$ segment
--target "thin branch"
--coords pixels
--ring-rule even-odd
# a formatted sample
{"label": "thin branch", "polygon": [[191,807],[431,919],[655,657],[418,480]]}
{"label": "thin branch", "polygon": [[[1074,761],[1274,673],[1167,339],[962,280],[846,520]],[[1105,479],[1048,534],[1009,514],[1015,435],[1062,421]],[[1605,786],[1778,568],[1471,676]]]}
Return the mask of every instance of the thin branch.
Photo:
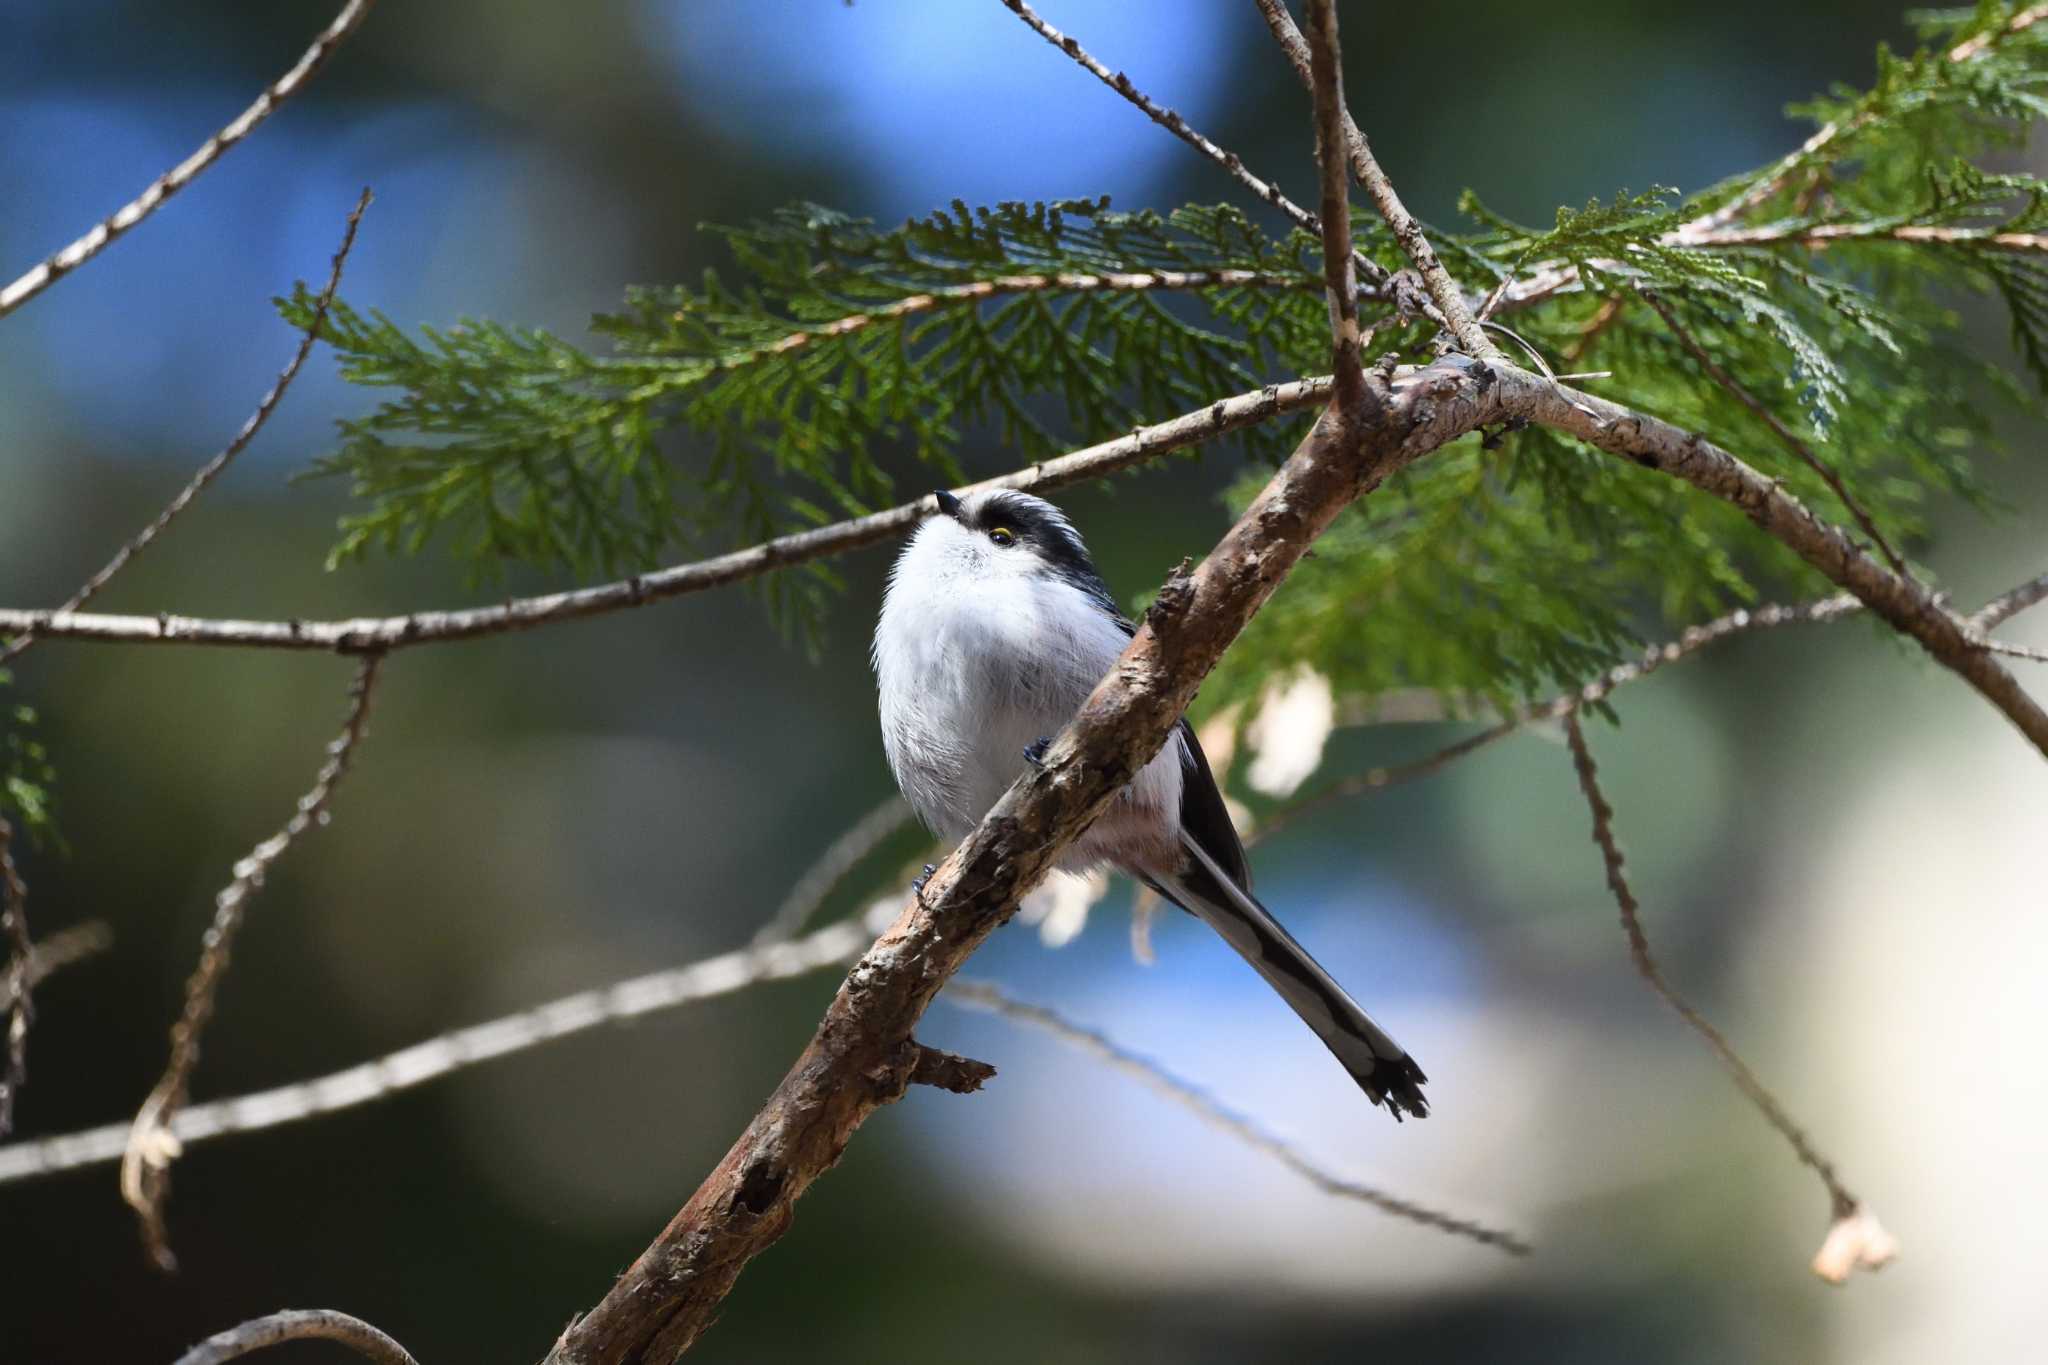
{"label": "thin branch", "polygon": [[91,258],[145,218],[214,163],[312,80],[336,49],[362,24],[375,0],[349,0],[292,68],[265,89],[250,106],[179,164],[156,179],[140,195],[77,239],[0,289],[0,318],[6,315]]}
{"label": "thin branch", "polygon": [[[315,302],[312,317],[287,365],[229,444],[207,461],[153,521],[119,549],[112,559],[70,596],[57,611],[72,614],[97,595],[128,562],[150,544],[253,441],[299,372],[317,339],[338,286],[362,216],[371,201],[371,191],[365,188],[349,217],[326,284]],[[0,666],[9,663],[32,645],[37,637],[30,631],[0,646]]]}
{"label": "thin branch", "polygon": [[419,1365],[398,1341],[366,1322],[335,1310],[285,1310],[243,1323],[206,1339],[178,1358],[174,1365],[217,1365],[272,1346],[300,1340],[324,1340],[342,1344],[378,1365]]}
{"label": "thin branch", "polygon": [[[1640,659],[1613,667],[1577,689],[1535,704],[1518,707],[1488,728],[1454,742],[1422,758],[1345,776],[1297,799],[1260,819],[1247,843],[1262,841],[1317,810],[1339,801],[1427,777],[1533,723],[1562,718],[1585,706],[1597,704],[1617,689],[1733,635],[1791,624],[1833,622],[1863,609],[1855,597],[1843,594],[1805,603],[1738,610],[1682,632],[1678,639],[1651,646]],[[1438,722],[1460,718],[1432,694],[1405,709],[1400,719],[1411,722]]]}
{"label": "thin branch", "polygon": [[966,1008],[980,1009],[1037,1029],[1094,1056],[1200,1117],[1204,1122],[1266,1154],[1331,1196],[1365,1203],[1395,1217],[1455,1235],[1517,1256],[1529,1254],[1531,1246],[1517,1235],[1423,1205],[1329,1171],[1295,1145],[1260,1125],[1256,1120],[1233,1109],[1201,1087],[1178,1076],[1154,1060],[1131,1051],[1100,1032],[1075,1023],[1047,1006],[1019,1000],[991,982],[956,977],[939,999]]}
{"label": "thin branch", "polygon": [[[1224,149],[1193,128],[1181,115],[1157,103],[1134,85],[1126,74],[1113,71],[1082,48],[1076,39],[1046,22],[1023,0],[1002,0],[1003,4],[1042,37],[1152,119],[1224,170],[1259,199],[1273,207],[1306,232],[1320,234],[1318,217],[1288,198],[1276,187],[1248,169],[1236,153]],[[1357,269],[1376,290],[1383,289],[1388,280],[1387,271],[1359,252],[1354,256]]]}
{"label": "thin branch", "polygon": [[[1438,259],[1420,224],[1406,209],[1372,152],[1364,134],[1346,110],[1342,115],[1344,135],[1353,173],[1367,192],[1421,278],[1442,319],[1465,353],[1491,359],[1500,353],[1477,324],[1460,289]],[[1314,53],[1282,0],[1255,0],[1275,38],[1305,86],[1315,91]],[[1317,16],[1327,12],[1330,31],[1335,32],[1334,0],[1309,0],[1312,26],[1317,23]]]}
{"label": "thin branch", "polygon": [[1640,907],[1627,880],[1625,863],[1612,831],[1613,812],[1598,783],[1597,769],[1575,710],[1563,718],[1578,781],[1591,815],[1593,838],[1603,857],[1607,884],[1618,905],[1633,965],[1649,986],[1708,1046],[1746,1098],[1788,1142],[1801,1162],[1817,1173],[1828,1194],[1833,1218],[1838,1222],[1855,1216],[1862,1203],[1843,1183],[1831,1162],[1822,1155],[1777,1099],[1710,1021],[1673,989],[1655,959],[1640,920]]}
{"label": "thin branch", "polygon": [[[0,609],[0,635],[33,632],[41,637],[128,643],[169,643],[367,653],[497,634],[626,609],[720,587],[790,566],[876,544],[910,530],[935,507],[927,496],[886,511],[770,540],[742,550],[583,589],[512,600],[495,607],[421,612],[401,616],[329,621],[257,621],[198,618],[174,615],[127,616]],[[1041,492],[1108,475],[1215,437],[1327,402],[1332,388],[1327,377],[1270,386],[1216,402],[1196,411],[961,490],[1004,488]]]}
{"label": "thin branch", "polygon": [[751,940],[757,946],[787,941],[802,931],[810,918],[853,869],[908,821],[911,809],[899,794],[885,799],[839,835],[813,865],[793,885],[775,911]]}
{"label": "thin branch", "polygon": [[0,1137],[12,1132],[16,1099],[27,1080],[27,1040],[32,1021],[35,952],[27,917],[27,889],[12,858],[13,826],[0,815],[0,936],[6,939],[8,956],[4,980],[7,998],[6,1060],[0,1075]]}
{"label": "thin branch", "polygon": [[1366,401],[1348,200],[1349,189],[1344,136],[1347,117],[1343,94],[1340,39],[1333,0],[1310,0],[1313,35],[1311,91],[1313,96],[1316,159],[1319,171],[1319,214],[1325,288],[1330,317],[1333,378],[1336,386],[1336,407],[1341,413],[1352,414]]}
{"label": "thin branch", "polygon": [[281,831],[259,844],[234,867],[233,880],[217,895],[215,916],[204,937],[200,962],[188,982],[182,1014],[171,1030],[171,1054],[165,1072],[136,1115],[122,1162],[122,1195],[138,1215],[146,1249],[156,1266],[168,1272],[176,1267],[168,1245],[163,1206],[171,1164],[179,1150],[169,1124],[188,1097],[190,1079],[199,1059],[201,1036],[213,1012],[217,992],[228,968],[233,944],[248,903],[261,888],[270,867],[306,829],[327,823],[331,795],[346,774],[365,729],[382,655],[370,655],[361,662],[350,688],[350,708],[341,733],[327,748],[327,759]]}
{"label": "thin branch", "polygon": [[2014,616],[2048,598],[2048,574],[2044,574],[2018,586],[1988,603],[1969,619],[1969,625],[1977,631],[1985,632],[1995,628]]}
{"label": "thin branch", "polygon": [[1639,287],[1636,292],[1660,317],[1677,340],[1692,355],[1710,377],[1768,427],[1779,440],[1822,479],[1902,579],[1913,578],[1905,562],[1880,531],[1872,518],[1847,488],[1836,471],[1813,451],[1782,419],[1718,363],[1655,290]]}
{"label": "thin branch", "polygon": [[[788,942],[750,947],[573,994],[487,1022],[462,1028],[325,1076],[223,1100],[184,1107],[167,1119],[170,1135],[181,1149],[213,1138],[250,1133],[323,1116],[383,1099],[484,1063],[577,1034],[737,992],[761,983],[788,979],[855,960],[893,916],[893,908],[881,914],[847,919]],[[0,1184],[111,1162],[124,1156],[133,1124],[124,1122],[0,1147]]]}
{"label": "thin branch", "polygon": [[2000,655],[2040,662],[2048,660],[2048,650],[1997,640],[1986,639],[1979,641],[1979,647]]}
{"label": "thin branch", "polygon": [[2048,254],[2048,234],[1934,225],[1866,223],[1805,224],[1793,223],[1742,229],[1720,229],[1689,237],[1682,245],[1698,249],[1765,246],[1787,244],[1819,248],[1841,241],[1892,241],[1964,246],[2016,254]]}
{"label": "thin branch", "polygon": [[2048,756],[2048,714],[1990,654],[1978,647],[1970,626],[1916,581],[1896,575],[1862,550],[1845,532],[1816,516],[1775,482],[1704,437],[1601,398],[1504,366],[1495,366],[1490,394],[1507,411],[1576,436],[1595,447],[1682,480],[1739,508],[1762,530],[1785,545],[1970,684],[2013,723],[2039,751]]}

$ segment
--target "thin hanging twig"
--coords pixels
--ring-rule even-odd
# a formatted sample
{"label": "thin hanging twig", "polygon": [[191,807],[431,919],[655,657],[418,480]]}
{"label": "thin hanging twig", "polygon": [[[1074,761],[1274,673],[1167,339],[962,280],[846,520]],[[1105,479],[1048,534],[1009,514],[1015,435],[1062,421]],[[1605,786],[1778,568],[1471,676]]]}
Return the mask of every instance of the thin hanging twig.
{"label": "thin hanging twig", "polygon": [[[1716,1027],[1670,985],[1652,951],[1640,919],[1640,907],[1626,876],[1625,862],[1612,830],[1613,811],[1600,787],[1596,768],[1576,709],[1563,718],[1579,785],[1591,814],[1593,839],[1602,854],[1608,886],[1617,904],[1634,967],[1656,994],[1704,1041],[1741,1092],[1789,1144],[1800,1161],[1816,1173],[1829,1196],[1833,1221],[1829,1242],[1814,1267],[1829,1279],[1830,1249],[1843,1240],[1840,1228],[1880,1229],[1861,1201],[1845,1185],[1834,1167]],[[1893,1242],[1880,1258],[1869,1250],[1851,1258],[1853,1262],[1875,1269],[1897,1253]]]}
{"label": "thin hanging twig", "polygon": [[328,758],[285,826],[235,865],[233,880],[217,895],[215,916],[204,937],[200,961],[187,984],[185,1005],[171,1032],[171,1055],[165,1072],[134,1118],[122,1162],[121,1187],[123,1197],[137,1213],[147,1253],[160,1270],[174,1270],[176,1262],[169,1248],[163,1209],[170,1167],[181,1150],[169,1124],[187,1099],[191,1075],[199,1060],[201,1036],[213,1012],[217,992],[228,968],[232,946],[250,899],[260,890],[270,867],[300,834],[316,824],[325,824],[332,793],[348,771],[355,750],[363,735],[382,657],[373,654],[362,660],[350,688],[350,708],[341,734],[328,745]]}
{"label": "thin hanging twig", "polygon": [[1412,1201],[1331,1172],[1291,1143],[1229,1106],[1201,1087],[1172,1073],[1159,1062],[1131,1051],[1100,1032],[1074,1022],[1047,1006],[1020,1000],[992,982],[956,977],[939,998],[965,1008],[981,1009],[1047,1033],[1094,1056],[1200,1117],[1203,1121],[1271,1157],[1330,1195],[1368,1204],[1392,1216],[1438,1230],[1518,1256],[1528,1255],[1532,1248],[1521,1236]]}

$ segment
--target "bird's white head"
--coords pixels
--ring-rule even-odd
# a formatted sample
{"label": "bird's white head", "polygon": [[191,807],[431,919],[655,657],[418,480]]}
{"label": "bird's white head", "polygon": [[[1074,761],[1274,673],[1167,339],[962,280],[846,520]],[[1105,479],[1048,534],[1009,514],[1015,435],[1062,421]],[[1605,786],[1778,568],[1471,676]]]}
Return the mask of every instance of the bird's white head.
{"label": "bird's white head", "polygon": [[923,521],[895,565],[891,579],[931,584],[1017,580],[1045,577],[1062,579],[1093,595],[1101,590],[1101,581],[1080,535],[1062,511],[1044,499],[1014,490],[990,490],[959,497],[943,490],[934,495],[938,511]]}

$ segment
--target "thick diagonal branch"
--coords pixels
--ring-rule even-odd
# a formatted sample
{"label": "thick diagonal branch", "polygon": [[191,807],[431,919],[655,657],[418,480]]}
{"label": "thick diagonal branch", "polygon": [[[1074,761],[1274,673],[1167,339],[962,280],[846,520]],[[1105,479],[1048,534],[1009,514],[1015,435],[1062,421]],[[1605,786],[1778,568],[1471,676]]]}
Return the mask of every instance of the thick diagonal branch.
{"label": "thick diagonal branch", "polygon": [[802,1056],[716,1169],[598,1306],[566,1331],[549,1357],[550,1365],[608,1365],[671,1361],[698,1338],[747,1263],[787,1231],[797,1199],[838,1157],[864,1119],[907,1089],[918,1056],[912,1033],[940,987],[993,931],[1012,917],[1022,896],[1156,752],[1223,651],[1338,513],[1408,461],[1471,429],[1481,384],[1468,369],[1445,366],[1418,376],[1384,406],[1341,420],[1333,407],[1199,568],[1169,579],[1131,644],[1070,725],[946,861],[847,977]]}

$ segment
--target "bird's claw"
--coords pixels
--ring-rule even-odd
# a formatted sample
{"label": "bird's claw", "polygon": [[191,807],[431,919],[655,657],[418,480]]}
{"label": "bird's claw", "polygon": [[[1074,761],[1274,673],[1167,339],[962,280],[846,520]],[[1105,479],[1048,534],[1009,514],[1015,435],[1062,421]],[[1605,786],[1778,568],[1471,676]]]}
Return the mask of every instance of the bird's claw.
{"label": "bird's claw", "polygon": [[935,865],[928,863],[923,865],[923,874],[913,880],[911,884],[915,898],[921,907],[929,909],[924,894],[926,885],[929,879],[936,871]]}
{"label": "bird's claw", "polygon": [[1034,768],[1042,767],[1044,758],[1051,740],[1051,736],[1042,736],[1023,750],[1023,756],[1028,765]]}

